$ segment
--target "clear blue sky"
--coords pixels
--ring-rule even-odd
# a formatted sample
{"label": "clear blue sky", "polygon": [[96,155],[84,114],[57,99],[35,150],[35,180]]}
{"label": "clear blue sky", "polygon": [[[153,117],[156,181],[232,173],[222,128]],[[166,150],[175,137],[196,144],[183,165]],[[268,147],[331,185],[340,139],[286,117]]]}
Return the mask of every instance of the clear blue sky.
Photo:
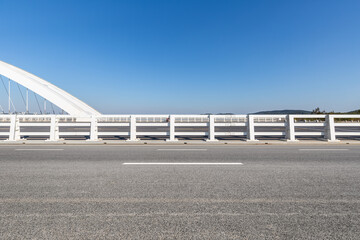
{"label": "clear blue sky", "polygon": [[[277,109],[302,109],[311,110],[317,106],[325,110],[346,111],[360,108],[360,1],[305,0],[291,1],[250,0],[246,1],[175,0],[83,1],[66,0],[56,1],[0,0],[0,59],[40,76],[71,93],[103,113],[214,113],[223,112],[244,113]],[[5,95],[1,91],[0,104],[6,105]]]}

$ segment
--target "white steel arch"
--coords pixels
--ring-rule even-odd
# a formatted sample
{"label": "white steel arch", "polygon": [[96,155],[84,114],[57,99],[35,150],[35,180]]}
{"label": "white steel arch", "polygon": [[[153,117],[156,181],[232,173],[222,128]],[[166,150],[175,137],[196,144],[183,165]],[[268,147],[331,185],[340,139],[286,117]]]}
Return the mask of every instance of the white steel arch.
{"label": "white steel arch", "polygon": [[56,105],[71,115],[80,116],[86,116],[101,115],[100,113],[88,105],[65,91],[46,81],[34,75],[19,68],[4,62],[0,60],[0,74],[16,82],[34,92]]}

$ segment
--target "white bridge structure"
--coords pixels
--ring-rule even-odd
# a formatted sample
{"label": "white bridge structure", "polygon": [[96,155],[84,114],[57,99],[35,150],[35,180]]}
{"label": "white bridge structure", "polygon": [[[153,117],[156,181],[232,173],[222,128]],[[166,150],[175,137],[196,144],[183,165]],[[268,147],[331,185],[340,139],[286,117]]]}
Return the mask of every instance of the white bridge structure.
{"label": "white bridge structure", "polygon": [[[91,107],[65,91],[42,79],[21,69],[4,62],[0,61],[0,75],[9,79],[9,88],[7,92],[9,99],[9,114],[0,114],[0,139],[7,141],[16,141],[42,138],[51,141],[60,141],[64,139],[86,139],[90,141],[98,141],[109,138],[120,139],[126,139],[130,141],[137,141],[142,138],[164,139],[168,141],[175,141],[179,138],[198,138],[210,141],[217,141],[224,138],[244,139],[248,141],[256,141],[260,138],[267,137],[281,138],[288,141],[295,141],[303,137],[315,137],[330,141],[336,141],[340,138],[353,138],[360,137],[360,115],[233,115],[103,115]],[[10,112],[11,97],[10,86],[10,79],[46,99],[65,111],[67,115],[50,115],[18,114]]]}

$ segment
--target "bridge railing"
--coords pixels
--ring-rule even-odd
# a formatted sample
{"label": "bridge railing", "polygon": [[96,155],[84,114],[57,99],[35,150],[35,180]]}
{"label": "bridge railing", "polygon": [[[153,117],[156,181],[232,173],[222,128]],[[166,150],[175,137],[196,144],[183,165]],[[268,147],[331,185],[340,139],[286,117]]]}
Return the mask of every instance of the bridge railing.
{"label": "bridge railing", "polygon": [[10,141],[15,141],[42,137],[50,141],[58,141],[64,138],[66,139],[85,138],[91,141],[96,141],[110,137],[124,138],[130,141],[136,141],[144,137],[164,138],[168,141],[175,141],[179,138],[187,137],[202,138],[208,141],[216,141],[220,138],[242,136],[249,141],[256,141],[260,138],[276,137],[291,141],[296,141],[300,138],[307,137],[313,137],[322,138],[329,141],[336,141],[340,138],[354,138],[360,135],[360,115],[327,115],[320,115],[106,115],[87,117],[80,117],[65,115],[0,115],[0,138]]}

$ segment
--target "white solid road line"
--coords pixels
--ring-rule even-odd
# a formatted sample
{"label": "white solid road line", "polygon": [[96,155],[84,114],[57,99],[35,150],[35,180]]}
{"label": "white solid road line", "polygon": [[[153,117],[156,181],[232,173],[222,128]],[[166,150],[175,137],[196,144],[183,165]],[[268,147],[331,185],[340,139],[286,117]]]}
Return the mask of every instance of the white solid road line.
{"label": "white solid road line", "polygon": [[65,149],[63,149],[14,149],[17,151],[61,151]]}
{"label": "white solid road line", "polygon": [[207,151],[207,149],[199,149],[193,148],[195,149],[157,149],[157,151]]}
{"label": "white solid road line", "polygon": [[122,164],[125,165],[243,165],[243,163],[235,162],[126,162]]}
{"label": "white solid road line", "polygon": [[350,149],[328,149],[324,148],[322,149],[297,149],[300,151],[346,151]]}

